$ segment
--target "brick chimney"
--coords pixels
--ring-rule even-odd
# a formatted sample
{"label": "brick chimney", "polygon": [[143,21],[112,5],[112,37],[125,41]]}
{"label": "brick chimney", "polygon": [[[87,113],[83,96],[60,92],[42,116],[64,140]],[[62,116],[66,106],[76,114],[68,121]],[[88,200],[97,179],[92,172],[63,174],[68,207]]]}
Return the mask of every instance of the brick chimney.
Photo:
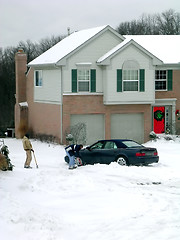
{"label": "brick chimney", "polygon": [[15,66],[16,86],[16,93],[15,98],[16,96],[15,113],[15,136],[18,138],[22,138],[23,136],[26,132],[28,128],[28,107],[26,95],[26,81],[27,61],[27,56],[24,52],[23,49],[19,49],[17,53],[15,55]]}
{"label": "brick chimney", "polygon": [[15,56],[15,63],[16,81],[16,103],[25,102],[26,100],[26,80],[27,62],[27,56],[24,52],[23,49],[19,49]]}

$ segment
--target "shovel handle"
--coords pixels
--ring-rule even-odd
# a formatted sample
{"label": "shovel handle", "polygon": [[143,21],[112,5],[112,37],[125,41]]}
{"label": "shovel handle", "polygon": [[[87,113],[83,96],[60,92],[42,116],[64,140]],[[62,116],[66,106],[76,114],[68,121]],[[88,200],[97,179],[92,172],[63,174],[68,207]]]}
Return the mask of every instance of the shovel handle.
{"label": "shovel handle", "polygon": [[37,169],[38,167],[37,160],[36,159],[34,151],[33,152],[34,159],[35,161]]}

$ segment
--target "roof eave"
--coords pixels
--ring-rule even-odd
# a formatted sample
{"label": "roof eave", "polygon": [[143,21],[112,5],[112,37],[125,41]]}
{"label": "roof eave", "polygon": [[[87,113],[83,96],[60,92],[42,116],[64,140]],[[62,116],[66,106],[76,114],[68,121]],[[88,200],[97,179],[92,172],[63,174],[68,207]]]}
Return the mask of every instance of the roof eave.
{"label": "roof eave", "polygon": [[42,64],[28,64],[28,67],[31,67],[35,69],[44,68],[52,67],[56,65],[56,63],[44,63]]}
{"label": "roof eave", "polygon": [[151,53],[136,42],[132,39],[129,41],[121,47],[120,47],[114,52],[106,58],[105,59],[101,61],[97,61],[97,64],[100,65],[109,65],[110,63],[110,59],[112,58],[120,52],[122,51],[130,45],[132,44],[138,48],[153,59],[153,65],[163,64],[163,61],[158,58]]}
{"label": "roof eave", "polygon": [[167,69],[168,68],[176,70],[180,70],[180,63],[162,63],[164,64],[156,65],[157,69],[158,67],[161,68],[162,68],[162,67]]}

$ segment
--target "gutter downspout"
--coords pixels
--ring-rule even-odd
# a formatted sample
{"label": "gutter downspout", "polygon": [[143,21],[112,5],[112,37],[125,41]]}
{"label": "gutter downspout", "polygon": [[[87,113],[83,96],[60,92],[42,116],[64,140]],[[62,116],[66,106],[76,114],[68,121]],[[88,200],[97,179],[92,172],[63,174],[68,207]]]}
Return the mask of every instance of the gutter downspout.
{"label": "gutter downspout", "polygon": [[60,70],[60,75],[61,87],[60,85],[61,89],[61,94],[60,92],[61,96],[60,111],[60,123],[61,121],[60,126],[60,136],[61,140],[60,143],[63,144],[63,87],[62,72],[62,67],[57,65],[56,63],[54,64],[55,68],[56,68]]}
{"label": "gutter downspout", "polygon": [[61,117],[60,115],[61,119],[61,124],[60,128],[61,132],[61,145],[63,142],[63,86],[62,71],[62,66],[61,68],[61,100],[60,111]]}

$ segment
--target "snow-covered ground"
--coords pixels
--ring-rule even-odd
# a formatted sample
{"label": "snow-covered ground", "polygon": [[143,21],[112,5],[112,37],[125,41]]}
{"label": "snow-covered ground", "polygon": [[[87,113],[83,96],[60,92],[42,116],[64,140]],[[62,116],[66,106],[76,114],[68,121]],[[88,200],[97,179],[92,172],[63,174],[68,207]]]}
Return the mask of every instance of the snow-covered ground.
{"label": "snow-covered ground", "polygon": [[143,145],[157,147],[160,158],[160,163],[145,167],[122,167],[115,163],[108,165],[83,166],[73,170],[68,170],[68,166],[64,161],[64,150],[63,146],[45,143],[33,140],[32,141],[39,167],[37,169],[34,160],[31,165],[33,169],[24,169],[25,153],[23,150],[21,140],[13,139],[5,139],[5,143],[9,148],[11,161],[15,166],[13,171],[0,172],[0,222],[1,232],[0,239],[5,240],[107,240],[180,240],[180,140],[172,141],[165,141],[163,138],[155,142],[149,142]]}

